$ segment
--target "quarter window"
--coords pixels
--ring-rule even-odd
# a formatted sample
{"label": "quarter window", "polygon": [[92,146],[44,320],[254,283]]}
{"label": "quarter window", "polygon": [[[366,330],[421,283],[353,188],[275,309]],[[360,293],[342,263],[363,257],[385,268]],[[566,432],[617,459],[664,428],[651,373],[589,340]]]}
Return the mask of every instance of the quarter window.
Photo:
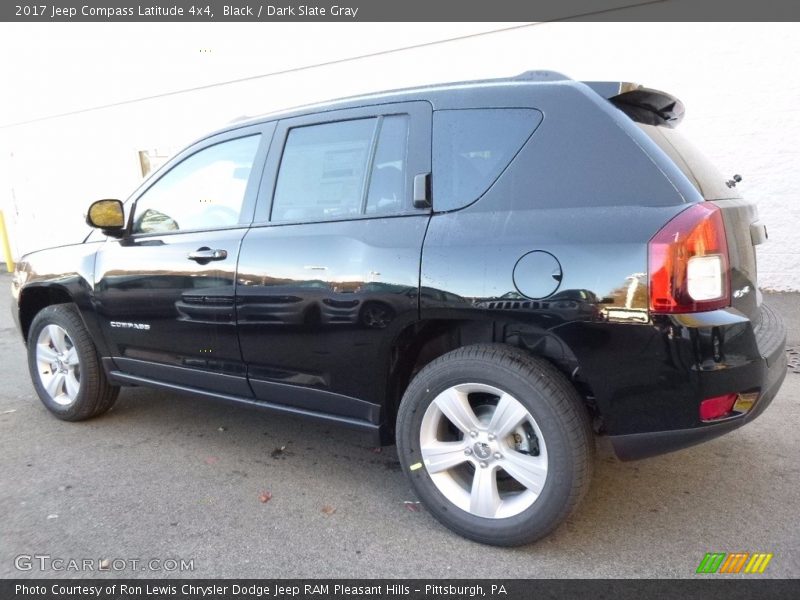
{"label": "quarter window", "polygon": [[133,233],[161,233],[188,230],[219,228],[234,225],[239,222],[246,189],[255,156],[259,145],[260,134],[219,143],[199,151],[180,163],[163,176],[138,199],[134,210]]}
{"label": "quarter window", "polygon": [[473,202],[484,194],[505,169],[542,120],[540,112],[529,109],[466,109],[462,110],[442,110],[434,113],[433,128],[433,202],[435,211],[446,211],[461,208]]}
{"label": "quarter window", "polygon": [[288,134],[277,180],[272,212],[272,221],[317,221],[349,218],[365,214],[375,215],[401,212],[405,208],[408,125],[408,115],[361,119],[293,128]]}

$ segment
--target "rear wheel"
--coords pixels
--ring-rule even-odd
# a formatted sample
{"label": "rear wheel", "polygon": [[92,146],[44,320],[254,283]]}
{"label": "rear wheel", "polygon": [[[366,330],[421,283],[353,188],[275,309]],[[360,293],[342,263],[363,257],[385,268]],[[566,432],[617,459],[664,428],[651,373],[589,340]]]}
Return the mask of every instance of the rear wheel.
{"label": "rear wheel", "polygon": [[94,417],[109,410],[118,396],[119,387],[110,385],[101,366],[95,347],[73,304],[60,304],[47,307],[38,313],[31,324],[28,337],[28,362],[33,384],[42,402],[49,411],[62,420],[77,421]]}
{"label": "rear wheel", "polygon": [[404,396],[398,415],[397,442],[401,462],[421,500],[437,519],[461,535],[483,543],[506,546],[528,543],[547,535],[570,514],[589,486],[594,445],[587,412],[574,388],[549,362],[503,345],[477,345],[450,352],[425,367],[412,382]]}

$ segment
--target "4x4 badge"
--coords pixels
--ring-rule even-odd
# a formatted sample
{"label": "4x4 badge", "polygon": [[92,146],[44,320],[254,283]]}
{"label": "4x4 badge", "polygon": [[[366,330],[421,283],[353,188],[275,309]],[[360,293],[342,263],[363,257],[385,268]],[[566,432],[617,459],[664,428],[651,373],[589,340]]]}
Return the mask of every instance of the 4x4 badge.
{"label": "4x4 badge", "polygon": [[743,297],[748,293],[750,292],[750,287],[751,286],[747,285],[742,288],[734,291],[732,295],[733,295],[733,297],[738,299]]}

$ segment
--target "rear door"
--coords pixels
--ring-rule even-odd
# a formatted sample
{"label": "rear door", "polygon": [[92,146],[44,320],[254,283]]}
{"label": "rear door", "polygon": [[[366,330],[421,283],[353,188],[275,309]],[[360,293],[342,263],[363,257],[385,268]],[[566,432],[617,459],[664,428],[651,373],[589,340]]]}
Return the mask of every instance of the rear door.
{"label": "rear door", "polygon": [[235,272],[240,243],[253,217],[257,190],[274,124],[242,128],[202,141],[181,154],[134,199],[126,235],[121,239],[108,239],[96,255],[94,298],[105,336],[112,351],[116,368],[132,383],[141,378],[213,392],[253,396],[247,383],[235,326]]}
{"label": "rear door", "polygon": [[243,357],[248,366],[249,380],[257,399],[301,410],[338,415],[343,422],[359,427],[380,423],[380,406],[385,398],[391,346],[399,333],[418,319],[420,253],[430,210],[412,206],[414,176],[430,173],[431,106],[420,101],[329,112],[286,120],[278,124],[257,206],[256,222],[242,242],[237,279],[238,324]]}

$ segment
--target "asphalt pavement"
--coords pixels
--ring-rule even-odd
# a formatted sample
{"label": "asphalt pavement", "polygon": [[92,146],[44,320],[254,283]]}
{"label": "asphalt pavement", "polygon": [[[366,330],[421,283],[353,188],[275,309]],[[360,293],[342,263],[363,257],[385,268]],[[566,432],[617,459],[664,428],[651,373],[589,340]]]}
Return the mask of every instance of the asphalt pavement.
{"label": "asphalt pavement", "polygon": [[[83,423],[63,423],[48,414],[29,383],[24,347],[10,317],[9,277],[0,275],[0,512],[0,577],[154,576],[283,578],[298,577],[506,578],[511,577],[692,577],[705,552],[770,552],[775,554],[763,577],[800,577],[800,444],[798,440],[800,372],[790,372],[773,405],[754,423],[704,445],[644,461],[625,463],[616,460],[606,439],[599,439],[595,475],[590,492],[577,512],[551,536],[535,545],[510,550],[481,546],[450,533],[421,508],[400,470],[394,446],[376,451],[349,431],[175,394],[138,388],[126,388],[109,414]],[[800,346],[800,294],[772,294],[766,298],[788,321],[791,346]],[[110,570],[72,571],[70,558]]]}

